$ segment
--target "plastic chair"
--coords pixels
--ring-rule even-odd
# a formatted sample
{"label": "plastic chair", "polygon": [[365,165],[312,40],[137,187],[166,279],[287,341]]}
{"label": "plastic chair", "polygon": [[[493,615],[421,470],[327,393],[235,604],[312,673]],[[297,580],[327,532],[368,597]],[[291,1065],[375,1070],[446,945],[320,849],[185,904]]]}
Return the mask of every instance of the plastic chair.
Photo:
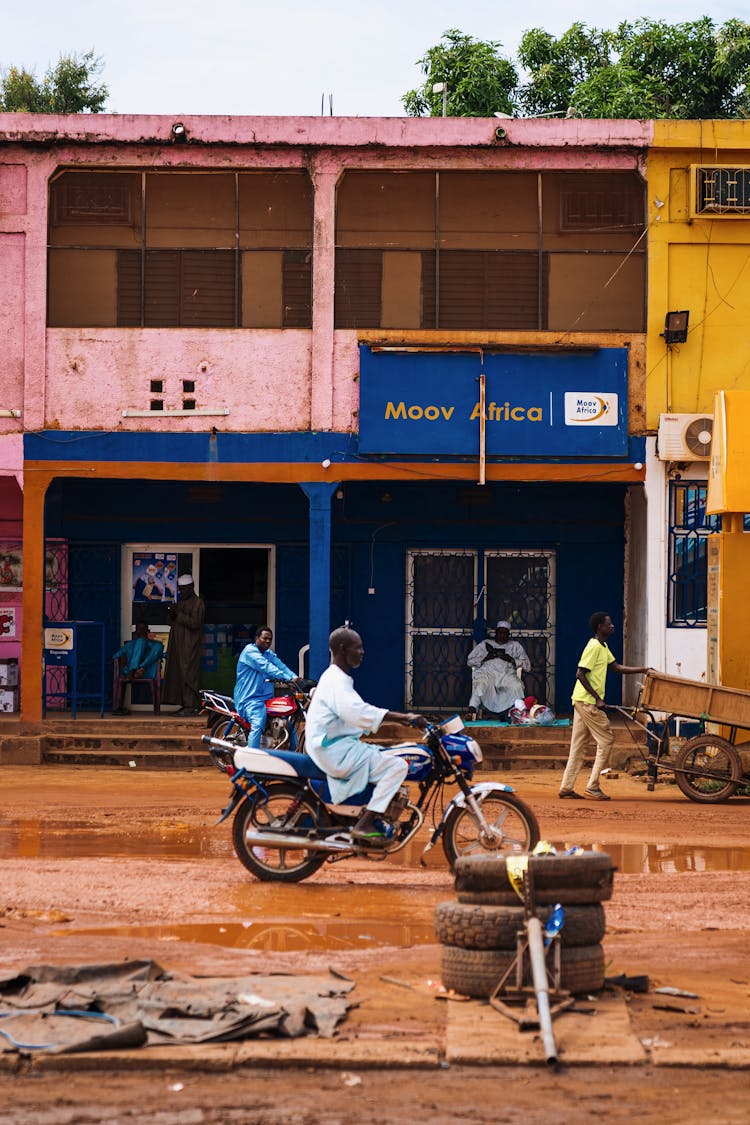
{"label": "plastic chair", "polygon": [[146,677],[134,678],[121,676],[120,658],[114,657],[113,662],[113,707],[122,708],[125,696],[125,684],[138,685],[146,685],[150,690],[154,713],[159,715],[161,700],[162,666],[163,658],[158,662],[155,677]]}

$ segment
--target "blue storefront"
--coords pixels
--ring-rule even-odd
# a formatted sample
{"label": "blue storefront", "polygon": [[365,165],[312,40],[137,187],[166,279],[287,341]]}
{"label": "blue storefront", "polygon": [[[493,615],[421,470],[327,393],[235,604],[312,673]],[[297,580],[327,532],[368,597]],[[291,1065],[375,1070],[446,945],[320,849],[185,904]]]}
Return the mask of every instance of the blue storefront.
{"label": "blue storefront", "polygon": [[[626,348],[595,348],[553,352],[449,351],[361,347],[359,432],[355,434],[94,434],[53,432],[26,436],[25,461],[49,468],[43,531],[46,541],[66,544],[66,617],[103,620],[112,653],[140,612],[158,629],[160,608],[139,609],[132,597],[134,566],[177,556],[178,569],[193,569],[208,607],[205,668],[208,681],[227,688],[237,650],[252,626],[271,620],[281,656],[295,667],[300,653],[314,676],[325,666],[327,631],[348,619],[363,633],[367,654],[357,682],[365,695],[395,709],[407,705],[433,710],[466,706],[469,688],[466,653],[498,618],[507,618],[533,660],[533,693],[564,711],[590,613],[605,608],[619,627],[623,620],[627,492],[642,480],[643,440],[628,435],[628,354]],[[70,466],[92,465],[90,474]]]}

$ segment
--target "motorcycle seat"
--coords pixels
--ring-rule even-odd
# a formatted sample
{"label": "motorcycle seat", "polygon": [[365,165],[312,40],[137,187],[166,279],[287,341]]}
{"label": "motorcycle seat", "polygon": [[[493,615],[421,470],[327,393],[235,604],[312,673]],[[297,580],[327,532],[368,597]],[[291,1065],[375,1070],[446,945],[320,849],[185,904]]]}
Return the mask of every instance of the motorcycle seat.
{"label": "motorcycle seat", "polygon": [[325,780],[326,774],[305,754],[293,751],[267,750],[266,753],[272,758],[279,759],[294,768],[298,776],[316,780]]}

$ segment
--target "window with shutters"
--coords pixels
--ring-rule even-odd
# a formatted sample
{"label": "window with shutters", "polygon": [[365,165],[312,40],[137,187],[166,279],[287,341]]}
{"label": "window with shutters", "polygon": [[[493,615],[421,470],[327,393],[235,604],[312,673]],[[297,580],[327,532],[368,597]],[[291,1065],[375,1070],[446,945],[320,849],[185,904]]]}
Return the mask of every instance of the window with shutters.
{"label": "window with shutters", "polygon": [[541,329],[645,331],[644,187],[636,173],[441,172],[437,173],[349,172],[343,177],[337,200],[335,324],[339,328],[413,328],[461,330],[537,330]]}
{"label": "window with shutters", "polygon": [[311,324],[312,187],[305,172],[112,172],[104,170],[62,171],[50,185],[48,323],[54,327],[118,326],[123,327],[270,327],[309,328]]}
{"label": "window with shutters", "polygon": [[346,248],[337,251],[335,273],[335,323],[337,328],[374,328],[380,326],[381,304],[382,251],[376,250]]}

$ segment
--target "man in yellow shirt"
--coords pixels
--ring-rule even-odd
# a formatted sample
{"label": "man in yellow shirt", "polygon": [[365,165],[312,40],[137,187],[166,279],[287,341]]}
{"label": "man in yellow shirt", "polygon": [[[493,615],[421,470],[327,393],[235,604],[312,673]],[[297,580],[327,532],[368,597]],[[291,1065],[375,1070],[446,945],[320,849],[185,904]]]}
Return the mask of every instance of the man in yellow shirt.
{"label": "man in yellow shirt", "polygon": [[600,774],[608,763],[614,739],[604,700],[607,672],[609,668],[621,674],[647,673],[648,668],[625,666],[618,663],[606,643],[615,631],[609,614],[598,612],[592,615],[589,623],[592,635],[579,660],[572,697],[574,714],[569,755],[559,793],[560,799],[581,799],[581,795],[574,790],[575,781],[582,766],[587,749],[595,745],[596,753],[590,776],[583,796],[588,799],[602,801],[611,799],[600,788]]}

